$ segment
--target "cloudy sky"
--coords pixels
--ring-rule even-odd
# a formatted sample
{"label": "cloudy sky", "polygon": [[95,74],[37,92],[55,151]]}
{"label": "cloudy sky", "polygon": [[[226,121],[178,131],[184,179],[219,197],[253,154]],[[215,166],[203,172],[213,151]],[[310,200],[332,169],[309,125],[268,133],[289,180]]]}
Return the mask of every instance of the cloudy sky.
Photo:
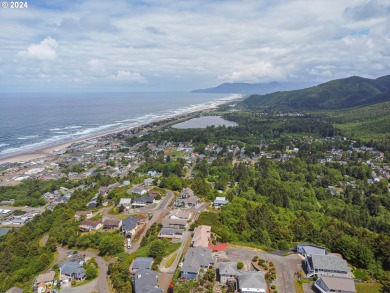
{"label": "cloudy sky", "polygon": [[29,0],[27,9],[0,9],[0,91],[63,91],[67,90],[110,91],[124,90],[133,91],[183,91],[217,85],[224,82],[267,82],[271,81],[308,82],[319,82],[356,75],[372,78],[390,74],[390,0],[256,0],[252,1],[194,0],[139,1],[65,0]]}

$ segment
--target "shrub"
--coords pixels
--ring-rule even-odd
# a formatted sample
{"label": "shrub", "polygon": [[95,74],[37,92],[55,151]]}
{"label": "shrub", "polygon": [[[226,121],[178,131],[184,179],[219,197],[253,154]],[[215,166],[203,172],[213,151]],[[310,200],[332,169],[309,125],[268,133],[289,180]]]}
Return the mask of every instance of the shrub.
{"label": "shrub", "polygon": [[276,289],[276,287],[277,286],[273,285],[272,284],[271,289]]}
{"label": "shrub", "polygon": [[242,269],[244,266],[243,262],[238,262],[237,265],[237,269]]}

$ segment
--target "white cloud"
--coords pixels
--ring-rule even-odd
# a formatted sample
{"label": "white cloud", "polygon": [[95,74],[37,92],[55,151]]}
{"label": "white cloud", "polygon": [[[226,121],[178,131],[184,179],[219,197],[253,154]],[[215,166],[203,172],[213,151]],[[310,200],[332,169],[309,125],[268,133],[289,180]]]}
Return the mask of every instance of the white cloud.
{"label": "white cloud", "polygon": [[133,72],[121,70],[119,70],[115,78],[116,78],[117,81],[124,81],[132,83],[145,83],[146,81],[144,77],[142,76],[137,72]]}
{"label": "white cloud", "polygon": [[59,46],[56,40],[50,37],[47,37],[38,44],[32,44],[25,50],[19,51],[18,54],[19,56],[28,57],[35,59],[43,60],[47,61],[48,60],[54,60],[57,58],[57,54],[56,50]]}
{"label": "white cloud", "polygon": [[105,66],[103,62],[101,60],[97,59],[92,59],[88,61],[88,63],[90,71],[91,71],[95,73],[101,73],[105,72]]}

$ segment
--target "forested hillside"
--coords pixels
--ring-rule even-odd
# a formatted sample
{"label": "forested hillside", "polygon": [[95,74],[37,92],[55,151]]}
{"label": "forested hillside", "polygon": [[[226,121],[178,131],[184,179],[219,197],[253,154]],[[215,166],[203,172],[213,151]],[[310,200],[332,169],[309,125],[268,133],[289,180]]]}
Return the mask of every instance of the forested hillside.
{"label": "forested hillside", "polygon": [[369,79],[356,76],[348,78],[330,81],[316,86],[300,90],[288,91],[262,95],[252,95],[240,104],[246,107],[271,107],[295,109],[340,109],[364,105],[369,105],[382,102],[390,101],[390,76],[386,76],[376,79]]}

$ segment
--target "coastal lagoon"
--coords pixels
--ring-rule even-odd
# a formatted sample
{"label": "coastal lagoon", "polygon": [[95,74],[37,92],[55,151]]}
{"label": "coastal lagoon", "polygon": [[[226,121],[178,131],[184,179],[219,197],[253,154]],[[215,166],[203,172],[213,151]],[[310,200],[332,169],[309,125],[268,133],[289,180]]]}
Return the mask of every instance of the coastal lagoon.
{"label": "coastal lagoon", "polygon": [[204,117],[195,118],[188,120],[184,122],[173,125],[172,128],[179,129],[200,128],[205,128],[208,126],[224,126],[228,127],[231,126],[235,126],[239,125],[235,122],[229,121],[224,119],[219,116],[202,116]]}

